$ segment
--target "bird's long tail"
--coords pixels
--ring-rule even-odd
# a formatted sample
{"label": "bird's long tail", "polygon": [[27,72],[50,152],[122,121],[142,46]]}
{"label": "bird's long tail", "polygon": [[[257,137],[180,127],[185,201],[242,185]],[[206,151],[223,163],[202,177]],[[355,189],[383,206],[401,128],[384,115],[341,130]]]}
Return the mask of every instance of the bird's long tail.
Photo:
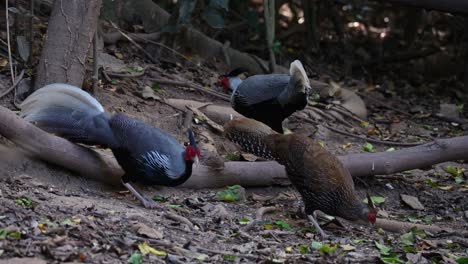
{"label": "bird's long tail", "polygon": [[291,63],[290,67],[290,71],[289,73],[291,77],[288,86],[278,98],[282,105],[301,105],[305,104],[304,108],[307,103],[307,96],[311,91],[310,82],[305,70],[302,64],[299,60],[296,60]]}
{"label": "bird's long tail", "polygon": [[269,127],[262,123],[252,119],[246,118],[239,118],[227,122],[224,126],[224,135],[231,141],[241,146],[241,148],[245,151],[266,159],[274,159],[272,151],[271,140],[270,141],[271,136],[276,135],[276,136],[281,135],[273,130]]}
{"label": "bird's long tail", "polygon": [[106,115],[102,106],[97,100],[87,93],[79,88],[66,84],[55,83],[46,86],[36,91],[26,98],[21,105],[21,109],[20,116],[44,130],[78,143],[83,143],[93,145],[104,145],[111,147],[116,143],[111,129],[109,126],[109,117]]}

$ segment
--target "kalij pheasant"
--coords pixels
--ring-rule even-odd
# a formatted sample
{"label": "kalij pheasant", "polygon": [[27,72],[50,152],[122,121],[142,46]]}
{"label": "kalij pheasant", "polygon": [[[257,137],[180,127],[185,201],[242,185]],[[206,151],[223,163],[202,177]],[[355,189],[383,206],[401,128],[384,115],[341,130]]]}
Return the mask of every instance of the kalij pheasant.
{"label": "kalij pheasant", "polygon": [[295,134],[284,135],[276,133],[263,124],[252,119],[242,118],[229,121],[224,127],[226,137],[239,145],[246,151],[266,159],[275,160],[285,166],[289,179],[302,196],[307,216],[324,238],[324,233],[313,216],[314,211],[319,210],[327,214],[344,218],[353,221],[362,221],[373,224],[376,220],[376,211],[369,198],[369,206],[361,203],[354,190],[354,185],[351,175],[338,158],[333,155],[313,140],[303,135]]}
{"label": "kalij pheasant", "polygon": [[20,115],[26,120],[33,123],[41,129],[67,139],[73,142],[91,145],[101,145],[111,149],[118,162],[125,172],[122,178],[123,185],[147,208],[154,208],[158,207],[155,202],[143,196],[130,185],[130,181],[153,185],[177,186],[183,183],[191,176],[193,163],[198,161],[200,153],[191,129],[188,129],[189,145],[185,148],[171,135],[159,129],[146,124],[140,121],[121,114],[109,116],[99,102],[85,91],[70,85],[57,83],[48,85],[34,92],[22,103]]}
{"label": "kalij pheasant", "polygon": [[[308,101],[308,96],[311,91],[310,83],[302,64],[298,59],[291,63],[289,75],[285,74],[277,74],[255,75],[251,76],[244,80],[242,80],[238,77],[231,74],[220,79],[220,84],[226,89],[232,89],[231,102],[233,109],[246,117],[252,118],[267,125],[278,133],[283,133],[282,122],[288,117],[296,111],[304,109],[307,105]],[[238,73],[238,70],[233,70],[232,73]]]}

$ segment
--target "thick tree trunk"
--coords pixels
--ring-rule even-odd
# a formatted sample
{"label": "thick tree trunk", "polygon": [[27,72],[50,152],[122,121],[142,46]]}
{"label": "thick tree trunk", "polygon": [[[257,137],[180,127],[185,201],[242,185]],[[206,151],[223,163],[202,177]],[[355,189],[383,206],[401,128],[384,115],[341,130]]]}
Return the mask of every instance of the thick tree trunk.
{"label": "thick tree trunk", "polygon": [[94,32],[95,32],[100,11],[101,0],[56,0],[49,21],[46,40],[42,52],[34,88],[38,89],[48,84],[57,82],[66,83],[81,87],[84,77],[87,54],[90,47]]}
{"label": "thick tree trunk", "polygon": [[427,9],[452,13],[456,13],[466,15],[468,14],[468,1],[464,0],[443,0],[445,1],[437,0],[378,0],[381,2],[386,2],[398,4],[423,8]]}

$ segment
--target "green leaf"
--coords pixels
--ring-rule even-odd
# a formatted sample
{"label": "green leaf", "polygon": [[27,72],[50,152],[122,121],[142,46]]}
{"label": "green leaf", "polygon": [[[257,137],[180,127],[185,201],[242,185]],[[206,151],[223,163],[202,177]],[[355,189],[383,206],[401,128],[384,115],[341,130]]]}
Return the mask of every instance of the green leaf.
{"label": "green leaf", "polygon": [[203,19],[213,28],[222,29],[225,25],[223,14],[221,10],[215,8],[209,7],[208,7],[203,10],[202,15]]}
{"label": "green leaf", "polygon": [[300,246],[299,244],[299,253],[302,254],[307,254],[311,251],[310,250],[308,245],[301,244]]}
{"label": "green leaf", "polygon": [[[371,196],[371,199],[374,205],[377,205],[382,203],[385,202],[386,198],[385,197],[377,196]],[[368,202],[367,198],[366,198],[362,201],[367,204]]]}
{"label": "green leaf", "polygon": [[250,220],[246,218],[243,218],[239,220],[239,224],[244,225],[246,225],[250,223],[251,221]]}
{"label": "green leaf", "polygon": [[293,230],[291,226],[286,222],[281,220],[277,220],[279,221],[275,221],[274,224],[278,226],[282,229],[285,229],[290,231]]}
{"label": "green leaf", "polygon": [[66,218],[68,219],[64,219],[61,223],[63,225],[67,225],[72,226],[76,225],[76,223],[72,221],[73,220]]}
{"label": "green leaf", "polygon": [[280,41],[276,40],[273,42],[272,49],[274,53],[279,53],[281,50],[282,45]]}
{"label": "green leaf", "polygon": [[178,209],[182,207],[181,205],[177,204],[171,204],[167,205],[167,206],[174,209]]}
{"label": "green leaf", "polygon": [[239,161],[240,159],[240,155],[238,155],[234,153],[229,153],[226,155],[226,159],[232,161]]}
{"label": "green leaf", "polygon": [[161,89],[160,85],[158,83],[154,83],[151,87],[154,92],[159,92]]}
{"label": "green leaf", "polygon": [[457,184],[463,183],[464,181],[463,177],[459,176],[456,176],[455,179],[454,179]]}
{"label": "green leaf", "polygon": [[456,262],[460,264],[468,264],[468,257],[461,257],[457,259]]}
{"label": "green leaf", "polygon": [[363,150],[367,152],[374,152],[374,146],[370,143],[366,142],[363,146]]}
{"label": "green leaf", "polygon": [[387,256],[382,257],[384,256],[381,256],[380,258],[381,260],[386,263],[404,263],[399,257],[397,254],[391,254]]}
{"label": "green leaf", "polygon": [[415,253],[417,252],[415,248],[413,247],[415,246],[403,245],[402,248],[404,252],[409,253]]}
{"label": "green leaf", "polygon": [[2,240],[6,238],[8,234],[7,230],[5,229],[0,229],[0,240]]}
{"label": "green leaf", "polygon": [[366,240],[362,239],[355,239],[351,241],[355,244],[358,244],[363,242]]}
{"label": "green leaf", "polygon": [[0,249],[0,256],[2,256],[4,252],[4,250],[2,249]]}
{"label": "green leaf", "polygon": [[161,195],[157,194],[153,196],[152,199],[152,200],[160,202],[164,202],[168,201],[168,197],[165,197]]}
{"label": "green leaf", "polygon": [[118,80],[114,79],[112,80],[111,81],[112,86],[113,85],[116,85],[120,82]]}
{"label": "green leaf", "polygon": [[420,229],[416,228],[418,227],[414,227],[410,229],[412,233],[416,236],[418,236],[422,238],[425,238],[426,236],[426,234],[424,230]]}
{"label": "green leaf", "polygon": [[390,147],[392,148],[389,148],[385,151],[388,152],[392,152],[396,150],[394,147]]}
{"label": "green leaf", "polygon": [[228,187],[224,190],[217,193],[217,197],[220,201],[231,202],[235,202],[239,200],[240,200],[240,196],[239,192],[241,188],[241,186],[239,185],[233,185],[235,186],[230,186]]}
{"label": "green leaf", "polygon": [[230,10],[229,9],[229,0],[210,0],[209,6],[216,8],[224,9],[226,11]]}
{"label": "green leaf", "polygon": [[136,252],[132,254],[128,260],[128,263],[131,264],[141,264],[143,263],[143,259],[141,254]]}
{"label": "green leaf", "polygon": [[18,204],[25,207],[32,207],[33,203],[33,201],[26,197],[21,197],[19,198],[18,198],[14,201]]}
{"label": "green leaf", "polygon": [[464,171],[464,169],[463,168],[459,168],[449,165],[445,167],[444,170],[448,173],[455,177],[458,176],[462,175]]}
{"label": "green leaf", "polygon": [[311,247],[315,249],[318,249],[322,247],[323,245],[322,243],[317,241],[313,241],[311,244]]}
{"label": "green leaf", "polygon": [[337,245],[332,245],[326,244],[324,245],[318,249],[319,253],[323,254],[327,254],[329,255],[333,254],[336,249],[337,249]]}
{"label": "green leaf", "polygon": [[374,241],[375,245],[379,250],[381,255],[388,255],[392,249],[391,248],[379,243],[376,241]]}
{"label": "green leaf", "polygon": [[428,223],[426,224],[431,224],[433,221],[433,216],[426,216],[423,218],[423,222]]}
{"label": "green leaf", "polygon": [[413,232],[410,232],[406,233],[401,236],[400,237],[400,242],[404,244],[405,245],[409,246],[413,246],[415,241],[415,237]]}
{"label": "green leaf", "polygon": [[223,259],[227,261],[235,261],[236,257],[231,255],[223,255]]}
{"label": "green leaf", "polygon": [[7,237],[10,238],[17,239],[21,239],[21,233],[17,232],[9,232],[5,229],[0,229],[0,240],[3,240],[7,238]]}
{"label": "green leaf", "polygon": [[9,233],[8,236],[9,238],[20,239],[21,239],[21,233],[17,232],[11,232],[13,233]]}
{"label": "green leaf", "polygon": [[438,183],[434,182],[430,179],[426,179],[426,183],[431,187],[436,188],[439,186]]}

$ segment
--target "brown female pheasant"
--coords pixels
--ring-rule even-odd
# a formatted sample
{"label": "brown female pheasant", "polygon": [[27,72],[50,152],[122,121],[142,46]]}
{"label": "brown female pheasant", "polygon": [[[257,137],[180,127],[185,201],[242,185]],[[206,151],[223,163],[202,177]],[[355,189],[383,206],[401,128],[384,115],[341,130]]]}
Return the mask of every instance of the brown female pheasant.
{"label": "brown female pheasant", "polygon": [[319,210],[329,215],[338,216],[353,221],[362,221],[374,224],[376,220],[376,211],[371,202],[367,205],[361,203],[354,190],[354,184],[350,173],[338,159],[315,141],[303,135],[295,134],[284,135],[277,133],[267,126],[252,119],[243,118],[232,120],[225,125],[225,134],[228,139],[238,144],[246,151],[270,160],[275,160],[285,166],[289,178],[302,197],[305,207],[305,211],[309,219],[324,238],[324,233],[313,216],[314,211]]}

